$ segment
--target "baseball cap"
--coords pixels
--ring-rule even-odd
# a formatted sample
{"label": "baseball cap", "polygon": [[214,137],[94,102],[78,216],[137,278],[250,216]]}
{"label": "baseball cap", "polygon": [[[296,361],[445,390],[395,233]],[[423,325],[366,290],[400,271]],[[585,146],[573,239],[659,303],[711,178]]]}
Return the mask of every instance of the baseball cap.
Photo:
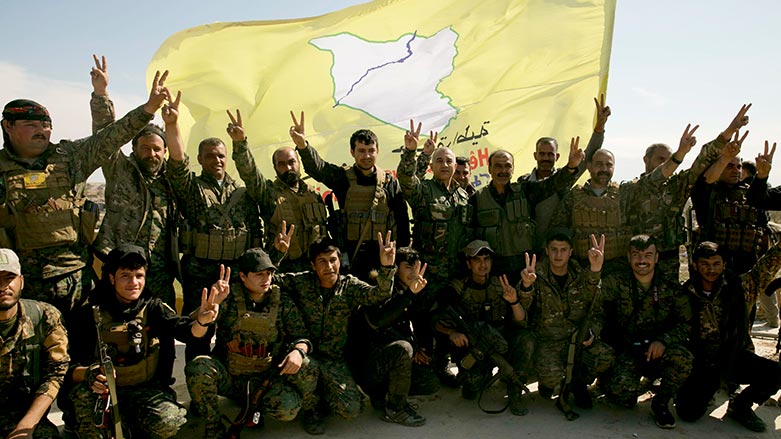
{"label": "baseball cap", "polygon": [[488,242],[481,240],[473,240],[462,250],[467,257],[474,257],[484,249],[488,250],[491,254],[495,254],[495,253],[490,246]]}
{"label": "baseball cap", "polygon": [[241,273],[254,273],[270,269],[275,270],[277,269],[271,261],[270,256],[265,251],[260,248],[253,248],[245,251],[240,257],[238,261],[238,266]]}
{"label": "baseball cap", "polygon": [[14,274],[18,276],[21,275],[21,267],[19,259],[17,255],[13,250],[5,248],[0,248],[0,272],[9,272]]}

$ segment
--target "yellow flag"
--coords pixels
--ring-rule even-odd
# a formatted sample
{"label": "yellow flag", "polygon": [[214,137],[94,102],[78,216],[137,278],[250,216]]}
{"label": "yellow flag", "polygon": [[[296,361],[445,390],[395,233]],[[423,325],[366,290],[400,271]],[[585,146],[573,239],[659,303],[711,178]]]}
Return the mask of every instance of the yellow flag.
{"label": "yellow flag", "polygon": [[533,168],[532,153],[536,139],[545,135],[560,139],[562,160],[566,161],[570,136],[581,136],[583,149],[593,129],[594,98],[606,90],[616,0],[488,0],[479,2],[463,0],[378,0],[317,17],[291,20],[208,24],[180,32],[167,39],[154,56],[147,73],[149,83],[157,69],[172,71],[166,86],[183,92],[180,125],[191,157],[200,139],[221,136],[230,150],[225,109],[240,109],[254,159],[267,178],[275,176],[269,155],[279,146],[294,146],[288,134],[292,122],[288,111],[305,112],[307,141],[329,162],[353,164],[349,146],[350,134],[361,128],[371,129],[379,136],[380,167],[395,171],[410,118],[423,123],[423,133],[439,131],[439,143],[470,159],[478,188],[490,180],[487,169],[488,152],[502,147],[516,156],[516,176]]}

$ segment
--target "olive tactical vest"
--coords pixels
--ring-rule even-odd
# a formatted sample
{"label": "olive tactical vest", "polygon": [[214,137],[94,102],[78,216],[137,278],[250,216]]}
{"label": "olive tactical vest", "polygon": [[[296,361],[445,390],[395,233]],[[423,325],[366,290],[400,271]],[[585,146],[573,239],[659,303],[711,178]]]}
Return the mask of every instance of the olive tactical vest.
{"label": "olive tactical vest", "polygon": [[535,224],[531,216],[530,207],[525,195],[521,190],[520,184],[512,183],[509,188],[510,193],[503,209],[491,194],[488,186],[481,190],[475,195],[476,199],[477,234],[478,238],[487,241],[495,253],[500,257],[521,255],[533,248],[535,229]]}
{"label": "olive tactical vest", "polygon": [[491,277],[488,285],[482,289],[473,287],[471,282],[462,279],[452,281],[451,285],[459,294],[461,298],[461,306],[468,315],[469,319],[495,324],[503,321],[507,314],[507,307],[506,302],[503,298],[503,290],[500,282],[497,277]]}
{"label": "olive tactical vest", "polygon": [[578,187],[572,190],[573,200],[571,226],[574,234],[573,245],[573,255],[582,260],[588,260],[588,251],[592,245],[589,235],[593,234],[598,237],[601,233],[605,235],[604,261],[626,256],[629,242],[632,236],[632,231],[625,223],[621,210],[621,200],[618,182],[610,182],[603,196],[595,196],[583,187]]}
{"label": "olive tactical vest", "polygon": [[[446,258],[456,258],[462,248],[466,246],[471,235],[472,213],[472,207],[468,203],[469,197],[465,189],[459,187],[452,194],[448,194],[438,183],[430,182],[422,182],[422,188],[428,192],[421,198],[421,202],[426,204],[418,212],[415,221],[413,232],[413,241],[418,249],[427,256],[436,255]],[[428,261],[430,265],[436,261]]]}
{"label": "olive tactical vest", "polygon": [[192,253],[196,258],[220,261],[228,261],[237,259],[251,244],[251,236],[246,224],[242,225],[238,228],[233,227],[231,216],[233,208],[239,204],[246,193],[246,187],[235,187],[224,206],[210,191],[206,191],[206,209],[216,209],[221,215],[221,223],[210,225],[205,229],[194,231],[182,231],[181,237],[184,253]]}
{"label": "olive tactical vest", "polygon": [[243,288],[237,288],[235,296],[237,305],[238,319],[231,328],[230,342],[240,347],[238,352],[228,347],[227,368],[230,374],[235,376],[242,375],[250,375],[266,371],[272,365],[273,353],[271,347],[278,344],[279,334],[277,327],[277,321],[280,308],[281,294],[279,286],[272,286],[270,291],[268,312],[258,312],[248,310]]}
{"label": "olive tactical vest", "polygon": [[385,236],[386,230],[391,230],[395,240],[396,232],[395,219],[391,212],[386,192],[383,185],[390,181],[391,177],[378,167],[376,167],[377,182],[376,186],[359,185],[353,167],[345,167],[346,173],[349,183],[349,187],[345,197],[344,208],[340,210],[347,233],[347,241],[359,241],[363,233],[363,228],[368,225],[371,229],[366,235],[366,240],[373,240],[379,232]]}
{"label": "olive tactical vest", "polygon": [[764,210],[758,209],[747,204],[746,199],[747,186],[741,185],[732,190],[715,190],[711,192],[710,204],[711,208],[711,229],[706,239],[711,239],[729,251],[738,251],[761,254],[769,248],[770,240],[770,232],[767,228],[767,214]]}
{"label": "olive tactical vest", "polygon": [[[305,257],[310,244],[316,240],[326,235],[326,221],[327,217],[325,205],[320,196],[308,186],[301,192],[295,192],[283,182],[278,179],[274,181],[277,197],[275,201],[276,207],[268,225],[266,239],[267,243],[273,243],[276,236],[281,230],[281,224],[284,219],[288,226],[295,224],[294,236],[290,243],[287,258],[294,260]],[[298,185],[305,185],[302,181]]]}
{"label": "olive tactical vest", "polygon": [[145,305],[137,314],[134,319],[128,322],[115,322],[108,311],[101,310],[102,323],[100,329],[103,342],[107,344],[109,353],[114,364],[117,376],[116,380],[118,386],[131,386],[141,384],[152,380],[156,374],[160,350],[160,340],[156,337],[149,337],[147,325],[147,306]]}

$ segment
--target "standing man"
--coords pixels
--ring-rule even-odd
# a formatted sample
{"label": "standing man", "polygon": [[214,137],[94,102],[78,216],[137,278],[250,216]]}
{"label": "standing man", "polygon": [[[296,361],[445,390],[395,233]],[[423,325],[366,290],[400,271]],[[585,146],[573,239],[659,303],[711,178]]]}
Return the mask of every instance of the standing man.
{"label": "standing man", "polygon": [[[520,177],[517,182],[528,181],[541,181],[551,176],[555,170],[555,162],[559,159],[558,144],[555,138],[549,137],[543,137],[537,140],[533,156],[538,165],[531,172]],[[561,199],[569,192],[570,188],[566,188],[537,203],[534,211],[537,237],[534,249],[539,258],[544,255],[545,240],[552,220],[557,210]],[[576,181],[583,173],[594,152],[601,148],[604,138],[605,125],[611,113],[610,107],[605,105],[604,95],[601,95],[600,100],[594,99],[596,107],[596,122],[594,130],[585,151],[585,160],[581,162],[575,174]]]}
{"label": "standing man", "polygon": [[651,406],[654,419],[659,427],[668,429],[676,427],[675,419],[669,409],[669,402],[679,391],[692,370],[693,354],[684,346],[691,329],[690,323],[692,312],[688,296],[682,292],[677,280],[667,278],[655,269],[658,255],[654,238],[647,235],[637,235],[630,239],[628,256],[630,268],[615,272],[604,278],[602,286],[606,304],[606,328],[617,331],[612,334],[603,330],[603,338],[610,336],[616,355],[612,372],[607,382],[607,397],[615,404],[629,408],[636,406],[641,390],[641,377],[661,378],[661,385],[654,395]]}
{"label": "standing man", "polygon": [[[111,250],[125,243],[137,245],[145,249],[150,256],[150,271],[147,285],[154,294],[160,297],[171,307],[175,307],[175,296],[173,282],[180,271],[177,228],[178,214],[173,189],[165,174],[166,135],[160,127],[150,123],[132,138],[133,152],[128,157],[118,148],[113,149],[109,157],[103,157],[101,166],[106,180],[105,198],[106,212],[93,246],[97,257],[103,261]],[[102,129],[100,125],[114,121],[114,105],[104,90],[93,80],[93,92],[91,105],[93,129]],[[105,61],[99,70],[108,83]],[[167,73],[160,80],[165,81]]]}
{"label": "standing man", "polygon": [[0,288],[4,292],[0,298],[0,371],[0,438],[60,438],[57,428],[46,416],[52,403],[57,396],[68,368],[68,337],[60,313],[55,307],[47,303],[19,298],[25,285],[18,256],[11,249],[1,248],[0,253]]}
{"label": "standing man", "polygon": [[497,150],[489,155],[489,172],[491,176],[491,182],[476,193],[470,200],[475,210],[474,215],[477,238],[487,241],[496,254],[493,267],[494,274],[499,275],[506,274],[512,285],[517,282],[520,270],[524,265],[524,254],[533,251],[536,229],[532,215],[538,203],[558,193],[567,191],[575,182],[579,167],[584,157],[584,152],[578,148],[579,137],[571,140],[569,158],[566,168],[555,171],[551,177],[540,181],[523,181],[511,184],[514,167],[514,159],[512,154],[505,150]]}
{"label": "standing man", "polygon": [[[363,402],[360,391],[351,375],[344,356],[349,316],[360,305],[376,305],[389,298],[393,290],[395,246],[389,230],[384,241],[381,234],[378,235],[380,268],[376,286],[370,285],[350,275],[340,275],[340,250],[333,240],[327,237],[316,241],[308,248],[312,268],[310,272],[280,275],[277,280],[283,293],[291,297],[300,310],[313,346],[313,354],[309,358],[319,370],[319,385],[315,400],[322,398],[333,413],[345,419],[356,418],[363,410]],[[314,404],[313,409],[300,412],[304,429],[311,434],[322,434],[324,430],[320,413]]]}
{"label": "standing man", "polygon": [[[308,271],[312,268],[306,253],[311,243],[327,235],[326,223],[327,217],[325,205],[321,196],[301,179],[300,166],[295,149],[288,147],[280,147],[272,153],[272,162],[277,176],[273,181],[265,178],[257,167],[249,147],[242,123],[241,115],[237,109],[235,118],[230,114],[231,122],[228,127],[228,132],[233,141],[233,158],[240,176],[246,185],[248,194],[259,207],[265,226],[265,246],[273,261],[278,261],[279,271],[283,273]],[[285,254],[279,253],[273,244],[280,233],[286,233],[283,223],[289,225],[294,230],[294,235]]]}
{"label": "standing man", "polygon": [[188,388],[194,405],[205,422],[205,439],[223,439],[225,434],[218,405],[218,395],[225,395],[243,404],[247,395],[248,381],[255,379],[259,381],[269,380],[268,386],[257,408],[264,414],[281,421],[293,421],[300,409],[311,410],[314,406],[318,372],[309,365],[307,358],[312,352],[312,345],[307,336],[300,312],[288,295],[282,295],[279,287],[273,284],[273,276],[276,269],[267,253],[258,247],[246,251],[238,260],[239,281],[229,282],[230,270],[221,269],[223,275],[216,285],[219,290],[230,285],[231,294],[219,296],[225,298],[217,323],[217,338],[213,356],[200,356],[187,363],[185,370]]}
{"label": "standing man", "polygon": [[370,271],[378,269],[380,265],[371,242],[376,235],[390,229],[393,239],[401,246],[408,246],[410,242],[408,210],[398,181],[375,164],[379,153],[379,145],[377,137],[372,131],[365,129],[358,130],[350,137],[350,150],[355,162],[352,166],[339,166],[324,161],[313,147],[306,141],[303,111],[299,122],[292,113],[293,125],[290,129],[290,134],[300,155],[306,171],[311,177],[331,188],[339,203],[339,236],[334,236],[344,254],[345,261],[350,263],[349,271],[357,277],[366,280]]}
{"label": "standing man", "polygon": [[699,244],[693,253],[694,268],[692,278],[684,284],[683,289],[690,298],[693,310],[691,345],[694,356],[694,369],[676,397],[676,410],[679,418],[693,423],[707,412],[710,400],[719,388],[723,379],[729,383],[750,384],[729,402],[727,415],[752,431],[761,432],[766,430],[766,424],[752,409],[754,403],[761,405],[781,388],[781,370],[776,362],[756,355],[749,335],[746,308],[748,296],[747,288],[765,287],[769,278],[762,274],[781,257],[781,251],[776,245],[764,255],[750,272],[738,277],[728,272],[718,244],[706,241]]}
{"label": "standing man", "polygon": [[61,141],[57,144],[51,143],[52,119],[46,108],[32,100],[18,99],[5,104],[2,114],[4,147],[0,155],[0,245],[14,249],[29,271],[26,278],[30,298],[50,302],[60,310],[68,322],[70,312],[85,298],[95,278],[93,270],[85,265],[90,258],[87,246],[80,236],[82,208],[85,200],[83,189],[85,181],[110,155],[114,154],[151,120],[168,95],[164,84],[167,73],[155,75],[148,101],[119,120],[90,137],[74,141]]}
{"label": "standing man", "polygon": [[[219,138],[206,138],[199,143],[197,159],[203,170],[199,176],[190,171],[189,160],[184,151],[185,147],[181,138],[177,121],[181,92],[175,101],[164,108],[162,113],[169,150],[166,173],[189,229],[182,232],[183,256],[182,260],[183,284],[183,302],[182,315],[187,315],[200,305],[200,292],[211,285],[219,279],[219,267],[223,265],[236,269],[235,262],[244,251],[255,243],[259,246],[262,227],[258,215],[257,206],[247,195],[246,189],[242,187],[225,172],[226,160],[226,147]],[[208,340],[203,339],[204,343],[199,347],[188,345],[186,352],[186,361],[209,352]]]}

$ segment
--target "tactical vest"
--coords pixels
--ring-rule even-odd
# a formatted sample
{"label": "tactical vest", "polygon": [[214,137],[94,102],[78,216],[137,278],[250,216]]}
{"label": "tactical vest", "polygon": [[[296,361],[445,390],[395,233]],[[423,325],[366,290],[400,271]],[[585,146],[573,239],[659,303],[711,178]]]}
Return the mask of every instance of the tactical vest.
{"label": "tactical vest", "polygon": [[451,285],[459,294],[461,298],[461,306],[468,315],[466,317],[475,321],[480,321],[494,324],[502,322],[505,318],[507,313],[507,305],[503,298],[503,290],[500,281],[495,277],[491,277],[488,286],[483,289],[473,287],[471,282],[462,279],[452,281]]}
{"label": "tactical vest", "polygon": [[[327,216],[325,205],[320,196],[307,185],[302,193],[295,192],[284,183],[277,179],[274,183],[276,190],[277,197],[275,201],[276,207],[267,227],[267,243],[273,243],[276,236],[281,230],[281,224],[284,219],[288,226],[295,224],[294,236],[290,243],[287,258],[294,261],[305,256],[311,243],[327,234],[326,225]],[[299,182],[300,186],[305,183]]]}
{"label": "tactical vest", "polygon": [[219,224],[208,224],[208,230],[186,231],[181,232],[181,240],[184,253],[193,254],[196,258],[219,261],[228,261],[237,259],[251,244],[250,234],[246,224],[235,228],[232,223],[232,211],[242,200],[246,193],[246,187],[236,187],[227,202],[223,205],[210,191],[206,191],[206,209],[217,209],[221,215]]}
{"label": "tactical vest", "polygon": [[380,168],[376,167],[377,182],[376,186],[358,185],[357,176],[353,167],[344,167],[349,183],[349,187],[346,194],[344,208],[339,211],[342,216],[342,224],[346,225],[347,241],[359,241],[364,233],[363,229],[368,226],[372,229],[365,233],[364,241],[374,240],[379,232],[384,236],[387,230],[391,230],[394,237],[396,236],[396,228],[395,219],[391,212],[384,185],[390,181],[391,177]]}
{"label": "tactical vest", "polygon": [[582,260],[588,260],[588,251],[592,246],[590,235],[593,234],[598,237],[601,233],[605,235],[604,261],[626,256],[629,242],[632,236],[632,231],[626,224],[621,212],[621,200],[618,182],[610,182],[605,192],[600,196],[595,196],[582,187],[578,187],[572,190],[573,200],[571,226],[574,232],[573,247],[573,255]]}
{"label": "tactical vest", "polygon": [[108,311],[101,310],[102,323],[100,329],[103,341],[108,347],[109,352],[115,367],[117,377],[116,382],[119,387],[138,385],[149,381],[153,379],[157,370],[160,351],[160,340],[156,337],[150,337],[148,333],[147,320],[148,314],[146,304],[136,315],[134,319],[127,322],[115,322]]}
{"label": "tactical vest", "polygon": [[279,333],[276,324],[280,308],[281,296],[280,289],[273,285],[270,291],[268,312],[257,312],[248,310],[243,288],[237,287],[235,296],[237,305],[238,319],[231,328],[231,332],[227,360],[227,369],[232,376],[250,375],[264,372],[271,366],[274,354],[272,347],[278,344]]}
{"label": "tactical vest", "polygon": [[[462,248],[466,246],[471,235],[472,213],[473,208],[468,203],[469,196],[463,188],[457,188],[452,194],[448,194],[438,183],[423,181],[420,187],[427,192],[421,199],[421,205],[417,211],[413,232],[413,241],[418,249],[425,255],[425,259],[429,259],[433,256],[450,259],[456,258]],[[435,260],[428,260],[429,264],[435,264]]]}
{"label": "tactical vest", "polygon": [[531,250],[534,244],[535,224],[531,216],[531,210],[529,204],[518,183],[512,183],[509,188],[510,192],[503,209],[497,202],[491,194],[488,186],[481,190],[475,195],[476,199],[477,233],[478,238],[487,241],[498,256],[515,256]]}
{"label": "tactical vest", "polygon": [[85,200],[83,195],[75,192],[69,175],[70,155],[58,153],[56,149],[47,158],[48,164],[44,170],[27,170],[12,160],[0,160],[0,171],[5,182],[6,198],[0,210],[0,224],[6,231],[10,231],[11,245],[18,251],[27,251],[57,246],[74,244],[79,239],[80,223],[80,212]]}
{"label": "tactical vest", "polygon": [[633,234],[647,234],[656,238],[659,251],[677,250],[678,246],[686,242],[685,220],[682,214],[682,205],[676,205],[671,194],[667,188],[663,186],[661,195],[646,196],[632,202],[628,214],[628,224],[633,228]]}
{"label": "tactical vest", "polygon": [[746,201],[746,194],[747,188],[744,184],[732,190],[712,190],[710,203],[712,216],[711,221],[710,239],[729,251],[737,251],[750,253],[763,254],[770,247],[770,232],[767,227],[767,213],[763,210],[748,205]]}

